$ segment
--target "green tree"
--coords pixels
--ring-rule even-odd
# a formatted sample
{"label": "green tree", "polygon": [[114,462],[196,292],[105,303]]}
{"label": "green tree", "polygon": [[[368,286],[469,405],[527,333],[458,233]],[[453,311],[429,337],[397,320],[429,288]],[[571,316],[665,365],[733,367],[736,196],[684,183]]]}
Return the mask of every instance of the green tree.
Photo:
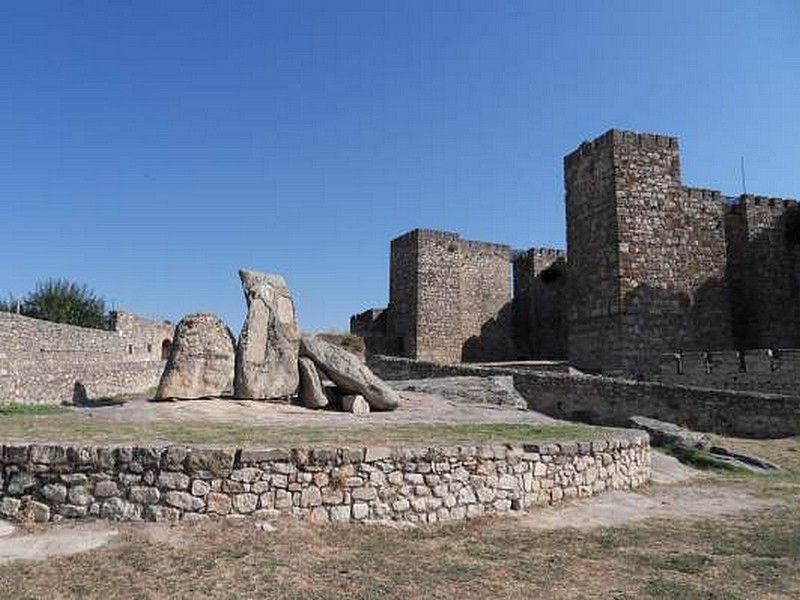
{"label": "green tree", "polygon": [[86,327],[103,328],[107,321],[105,300],[97,295],[85,285],[69,281],[65,279],[49,279],[42,282],[37,283],[35,290],[19,301],[11,296],[7,301],[0,301],[0,309],[9,312],[16,312],[19,303],[21,314],[34,318]]}

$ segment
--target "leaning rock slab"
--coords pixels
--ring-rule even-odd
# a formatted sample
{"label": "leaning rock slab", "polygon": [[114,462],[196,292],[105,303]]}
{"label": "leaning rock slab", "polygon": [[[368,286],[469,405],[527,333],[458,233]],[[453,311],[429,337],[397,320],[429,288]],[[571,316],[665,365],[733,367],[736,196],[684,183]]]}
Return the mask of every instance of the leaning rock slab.
{"label": "leaning rock slab", "polygon": [[233,381],[235,352],[233,335],[227,326],[215,315],[206,313],[196,313],[185,316],[177,325],[170,355],[155,396],[156,399],[174,398],[187,399],[218,396],[230,392]]}
{"label": "leaning rock slab", "polygon": [[299,396],[305,407],[312,408],[322,408],[328,405],[328,398],[325,393],[316,368],[312,360],[306,357],[300,357],[298,362],[300,378],[300,387]]}
{"label": "leaning rock slab", "polygon": [[250,399],[271,399],[285,397],[295,393],[299,383],[298,358],[300,335],[296,321],[294,304],[290,292],[281,276],[240,269],[239,273],[248,306],[247,316],[240,336],[236,354],[235,379],[234,385],[236,397]]}
{"label": "leaning rock slab", "polygon": [[313,336],[303,336],[301,346],[301,353],[312,360],[318,368],[328,376],[344,394],[360,394],[365,398],[371,409],[380,411],[396,410],[400,400],[399,394],[375,375],[370,369],[355,356],[339,347]]}

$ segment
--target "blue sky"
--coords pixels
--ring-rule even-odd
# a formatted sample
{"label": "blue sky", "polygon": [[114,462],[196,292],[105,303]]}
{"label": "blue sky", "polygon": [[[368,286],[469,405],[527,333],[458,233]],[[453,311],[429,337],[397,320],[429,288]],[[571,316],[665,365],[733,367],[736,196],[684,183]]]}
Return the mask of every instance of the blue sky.
{"label": "blue sky", "polygon": [[284,274],[294,293],[302,326],[309,329],[347,329],[349,314],[387,302],[389,240],[415,226],[451,230],[470,238],[507,243],[518,248],[565,245],[562,156],[612,127],[680,136],[684,183],[740,193],[739,157],[745,155],[748,192],[800,197],[800,3],[794,1],[545,2],[400,1],[170,2],[28,1],[0,5],[0,198],[2,210],[0,293],[22,294],[46,277],[66,277],[84,282],[119,307],[174,320],[194,310],[217,312],[238,330],[245,310],[236,271],[241,266]]}

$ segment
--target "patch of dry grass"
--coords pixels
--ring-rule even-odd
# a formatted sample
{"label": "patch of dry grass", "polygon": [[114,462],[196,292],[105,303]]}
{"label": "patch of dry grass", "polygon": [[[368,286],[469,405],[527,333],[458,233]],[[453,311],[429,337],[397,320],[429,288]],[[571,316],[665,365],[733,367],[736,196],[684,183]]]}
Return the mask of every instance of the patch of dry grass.
{"label": "patch of dry grass", "polygon": [[800,504],[766,511],[752,517],[703,522],[659,521],[633,527],[607,528],[590,531],[562,530],[544,532],[515,527],[513,519],[493,519],[400,531],[377,527],[355,526],[311,528],[284,521],[274,533],[258,532],[250,522],[222,522],[193,526],[175,526],[167,535],[149,536],[143,526],[123,525],[121,539],[113,545],[87,553],[35,563],[16,563],[0,566],[0,598],[280,598],[307,599],[360,598],[389,599],[582,598],[736,599],[763,598],[788,599],[800,596]]}
{"label": "patch of dry grass", "polygon": [[367,425],[330,427],[319,426],[271,425],[250,426],[233,423],[175,422],[136,423],[126,422],[107,422],[76,418],[73,412],[52,414],[11,414],[0,416],[0,440],[7,442],[128,443],[162,443],[263,446],[344,445],[428,445],[562,441],[573,440],[590,440],[609,436],[616,430],[582,425],[482,424],[456,424],[452,425],[430,424]]}

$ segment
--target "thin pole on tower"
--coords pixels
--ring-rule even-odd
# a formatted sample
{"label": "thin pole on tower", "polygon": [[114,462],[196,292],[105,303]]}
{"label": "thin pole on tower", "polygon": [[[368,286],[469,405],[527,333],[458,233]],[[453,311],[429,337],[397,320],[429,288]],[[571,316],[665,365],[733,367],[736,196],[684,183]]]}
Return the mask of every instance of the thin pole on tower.
{"label": "thin pole on tower", "polygon": [[741,156],[740,165],[742,185],[742,193],[747,194],[746,182],[745,169],[745,160],[744,156]]}

